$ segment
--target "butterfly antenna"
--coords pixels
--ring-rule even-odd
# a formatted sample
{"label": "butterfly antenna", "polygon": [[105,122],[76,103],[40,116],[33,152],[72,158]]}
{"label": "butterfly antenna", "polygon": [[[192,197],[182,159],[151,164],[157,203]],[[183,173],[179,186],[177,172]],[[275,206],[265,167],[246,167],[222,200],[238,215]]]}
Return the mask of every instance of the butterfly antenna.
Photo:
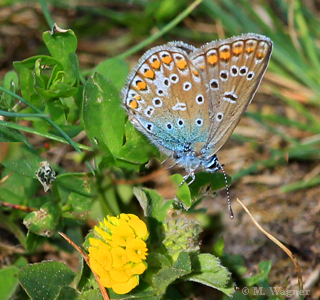
{"label": "butterfly antenna", "polygon": [[226,189],[227,197],[228,208],[230,213],[230,218],[233,219],[234,217],[233,210],[232,210],[230,197],[229,186],[227,179],[227,176],[225,171],[221,163],[217,160],[217,161],[219,164],[219,166],[222,171],[224,177]]}

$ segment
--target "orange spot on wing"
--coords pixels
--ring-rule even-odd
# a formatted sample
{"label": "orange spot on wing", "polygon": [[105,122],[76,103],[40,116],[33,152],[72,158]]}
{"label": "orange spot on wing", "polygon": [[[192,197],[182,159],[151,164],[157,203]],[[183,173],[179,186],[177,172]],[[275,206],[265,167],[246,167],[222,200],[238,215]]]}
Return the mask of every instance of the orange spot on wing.
{"label": "orange spot on wing", "polygon": [[141,100],[141,96],[138,96],[138,95],[134,97],[136,101],[137,99],[137,101]]}
{"label": "orange spot on wing", "polygon": [[254,47],[252,46],[248,46],[246,49],[246,53],[249,54],[253,52],[254,51]]}
{"label": "orange spot on wing", "polygon": [[147,87],[146,83],[141,81],[140,80],[137,84],[137,89],[140,90],[145,90]]}
{"label": "orange spot on wing", "polygon": [[130,108],[134,109],[138,108],[138,102],[136,100],[132,100],[132,102],[131,100],[129,104]]}
{"label": "orange spot on wing", "polygon": [[148,78],[153,79],[155,78],[155,72],[152,70],[147,70],[144,74],[144,76]]}
{"label": "orange spot on wing", "polygon": [[197,70],[193,70],[193,74],[198,77],[199,76],[199,72]]}
{"label": "orange spot on wing", "polygon": [[229,59],[231,55],[230,52],[221,52],[220,54],[220,58],[223,60],[228,60]]}
{"label": "orange spot on wing", "polygon": [[204,70],[205,68],[205,66],[204,65],[201,65],[200,64],[199,69]]}
{"label": "orange spot on wing", "polygon": [[260,59],[264,58],[264,53],[260,51],[258,52],[257,52],[256,56],[259,60]]}
{"label": "orange spot on wing", "polygon": [[218,60],[218,59],[217,55],[210,55],[207,59],[208,63],[212,64],[213,66]]}
{"label": "orange spot on wing", "polygon": [[176,63],[178,68],[181,70],[185,70],[187,66],[187,62],[184,60],[178,60],[180,61],[176,61],[178,62]]}
{"label": "orange spot on wing", "polygon": [[156,60],[152,62],[151,65],[154,69],[158,70],[159,69],[161,64],[159,60]]}
{"label": "orange spot on wing", "polygon": [[237,56],[241,54],[243,52],[243,48],[241,47],[237,47],[233,49],[233,54]]}
{"label": "orange spot on wing", "polygon": [[170,56],[166,56],[162,58],[162,61],[167,65],[168,65],[172,62],[172,58]]}

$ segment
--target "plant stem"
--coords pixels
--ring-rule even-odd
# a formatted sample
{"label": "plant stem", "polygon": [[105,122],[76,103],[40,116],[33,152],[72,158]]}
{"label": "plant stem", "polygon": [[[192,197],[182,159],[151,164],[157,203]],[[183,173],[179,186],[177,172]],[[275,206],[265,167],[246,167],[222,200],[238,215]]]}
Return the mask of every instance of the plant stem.
{"label": "plant stem", "polygon": [[[27,127],[17,124],[0,120],[0,126],[4,126],[18,130],[34,134],[48,139],[66,144],[68,144],[68,142],[63,138],[53,134],[40,132],[35,130],[35,129]],[[93,151],[93,148],[90,147],[79,143],[74,143],[81,149],[87,151]]]}
{"label": "plant stem", "polygon": [[53,19],[52,19],[49,11],[47,5],[46,0],[39,0],[42,10],[44,16],[51,30],[52,28],[54,24],[54,23]]}

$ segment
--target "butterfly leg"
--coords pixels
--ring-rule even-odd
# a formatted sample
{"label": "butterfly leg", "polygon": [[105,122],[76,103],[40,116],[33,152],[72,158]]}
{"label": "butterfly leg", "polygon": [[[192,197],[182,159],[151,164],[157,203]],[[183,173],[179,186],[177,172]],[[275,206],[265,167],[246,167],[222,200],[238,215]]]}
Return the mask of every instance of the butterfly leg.
{"label": "butterfly leg", "polygon": [[188,174],[183,177],[183,181],[180,183],[179,187],[183,185],[183,183],[185,183],[188,178],[191,177],[192,179],[189,183],[188,181],[188,185],[192,184],[195,180],[196,178],[194,172],[194,170],[191,170]]}
{"label": "butterfly leg", "polygon": [[168,167],[167,170],[172,168],[178,164],[176,163],[174,163],[174,164]]}
{"label": "butterfly leg", "polygon": [[194,171],[193,171],[188,174],[188,178],[190,175],[192,178],[192,180],[187,184],[190,185],[194,182],[196,178],[194,172]]}

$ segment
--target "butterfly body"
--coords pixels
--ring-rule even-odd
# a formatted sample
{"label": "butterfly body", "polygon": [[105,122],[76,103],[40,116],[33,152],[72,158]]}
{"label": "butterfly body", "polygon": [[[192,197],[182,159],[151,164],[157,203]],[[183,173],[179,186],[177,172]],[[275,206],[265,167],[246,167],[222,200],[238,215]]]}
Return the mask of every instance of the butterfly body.
{"label": "butterfly body", "polygon": [[172,158],[179,165],[185,168],[189,176],[194,179],[194,172],[200,170],[208,172],[215,172],[221,167],[216,154],[232,133],[252,99],[260,83],[268,65],[272,49],[272,42],[264,36],[253,34],[246,34],[232,38],[211,42],[198,49],[182,42],[172,42],[165,45],[152,48],[142,56],[136,68],[132,71],[122,92],[123,104],[133,125],[144,134],[163,152]]}

